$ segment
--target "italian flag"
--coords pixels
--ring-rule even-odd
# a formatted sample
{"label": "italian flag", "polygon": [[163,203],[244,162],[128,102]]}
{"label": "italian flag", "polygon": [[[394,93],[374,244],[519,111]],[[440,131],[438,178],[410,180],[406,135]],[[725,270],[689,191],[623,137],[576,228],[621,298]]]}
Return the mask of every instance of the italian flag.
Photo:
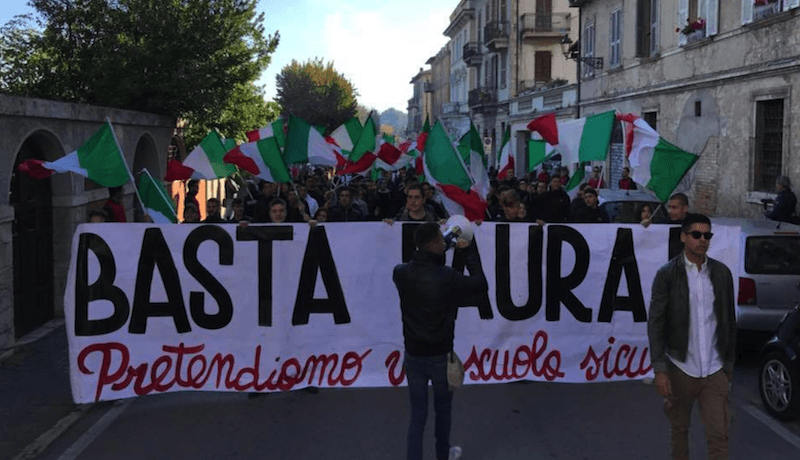
{"label": "italian flag", "polygon": [[164,224],[177,222],[177,214],[174,203],[164,186],[160,181],[155,180],[145,167],[140,175],[138,185],[138,191],[142,201],[145,211],[152,219],[154,223]]}
{"label": "italian flag", "polygon": [[307,164],[329,166],[336,166],[339,162],[337,155],[339,151],[335,144],[329,143],[316,128],[300,118],[292,115],[289,119],[285,152],[287,164]]}
{"label": "italian flag", "polygon": [[458,150],[465,164],[469,167],[469,171],[475,183],[475,187],[482,198],[486,198],[490,190],[490,185],[486,166],[487,162],[480,134],[472,123],[470,129],[460,140]]}
{"label": "italian flag", "polygon": [[[558,153],[557,149],[543,139],[539,138],[533,138],[528,141],[529,165],[529,171],[535,171],[536,167],[554,155]],[[536,136],[535,132],[532,136]]]}
{"label": "italian flag", "polygon": [[88,139],[76,150],[65,156],[53,162],[31,159],[26,160],[18,165],[18,170],[35,179],[47,178],[54,173],[61,173],[72,172],[87,178],[104,187],[114,187],[123,185],[130,180],[131,176],[121,150],[118,144],[111,124],[107,121]]}
{"label": "italian flag", "polygon": [[282,155],[275,137],[269,137],[255,142],[247,143],[240,145],[226,154],[223,160],[227,163],[233,164],[261,179],[271,182],[280,182],[287,183],[291,181],[287,165]]}
{"label": "italian flag", "polygon": [[226,177],[236,172],[235,166],[225,163],[223,159],[227,151],[223,143],[223,138],[215,131],[211,131],[187,157],[182,163],[176,160],[171,160],[167,166],[167,174],[164,180],[168,181],[194,179],[213,179]]}
{"label": "italian flag", "polygon": [[647,122],[634,114],[619,114],[618,119],[623,123],[623,132],[625,152],[632,170],[632,179],[655,193],[662,202],[666,202],[685,175],[700,157],[698,155],[685,151],[663,139]]}
{"label": "italian flag", "polygon": [[270,137],[275,137],[278,144],[281,149],[285,148],[286,142],[286,132],[285,121],[282,117],[260,129],[245,133],[249,142],[253,142]]}
{"label": "italian flag", "polygon": [[378,133],[378,129],[373,117],[370,115],[365,123],[358,139],[355,144],[343,169],[336,172],[340,175],[351,174],[360,174],[364,175],[369,173],[377,157],[375,153],[378,149],[380,143],[377,139]]}
{"label": "italian flag", "polygon": [[352,117],[333,131],[330,136],[342,150],[342,154],[348,158],[350,154],[358,140],[363,128],[357,117]]}
{"label": "italian flag", "polygon": [[486,200],[480,197],[473,181],[461,157],[454,147],[441,124],[437,120],[427,137],[425,149],[422,158],[422,164],[427,182],[438,189],[442,193],[443,203],[449,213],[463,215],[471,221],[484,219],[487,206]]}
{"label": "italian flag", "polygon": [[[562,157],[561,164],[570,168],[572,177],[565,188],[570,190],[578,186],[584,177],[585,171],[584,163],[595,161],[606,161],[614,122],[616,115],[614,110],[586,117],[565,121],[557,121],[554,114],[546,114],[528,123],[528,129],[540,135],[547,143],[556,148]],[[576,170],[576,163],[580,165]]]}
{"label": "italian flag", "polygon": [[513,172],[515,163],[514,154],[512,148],[512,144],[510,141],[511,136],[510,133],[510,126],[507,126],[503,136],[500,150],[500,154],[498,166],[498,179],[503,180],[507,177],[509,172]]}

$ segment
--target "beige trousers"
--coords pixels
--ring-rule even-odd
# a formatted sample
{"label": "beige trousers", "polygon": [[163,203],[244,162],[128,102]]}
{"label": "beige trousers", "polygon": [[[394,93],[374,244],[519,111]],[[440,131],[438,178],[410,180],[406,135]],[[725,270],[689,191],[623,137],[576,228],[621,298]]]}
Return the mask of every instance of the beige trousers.
{"label": "beige trousers", "polygon": [[664,410],[671,426],[671,455],[674,460],[689,460],[689,430],[691,418],[692,405],[696,399],[700,406],[701,420],[705,427],[709,460],[719,460],[728,459],[728,434],[730,422],[729,403],[730,382],[727,375],[721,370],[705,378],[694,378],[689,376],[675,366],[670,364],[668,372],[672,391],[672,395],[664,398]]}

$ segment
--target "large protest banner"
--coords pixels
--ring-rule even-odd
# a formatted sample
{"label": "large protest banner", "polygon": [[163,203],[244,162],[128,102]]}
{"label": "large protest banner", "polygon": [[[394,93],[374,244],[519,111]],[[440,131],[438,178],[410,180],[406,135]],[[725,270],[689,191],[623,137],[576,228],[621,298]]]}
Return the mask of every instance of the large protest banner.
{"label": "large protest banner", "polygon": [[[398,295],[392,280],[392,267],[412,257],[414,223],[321,224],[312,230],[308,225],[210,225],[84,224],[76,231],[65,299],[72,388],[75,401],[80,403],[183,390],[220,391],[283,391],[308,387],[376,387],[404,385],[402,362],[403,339]],[[466,383],[497,383],[524,379],[560,382],[595,382],[637,379],[651,374],[645,323],[654,273],[677,250],[679,227],[599,224],[547,225],[485,223],[473,229],[489,287],[488,295],[459,310],[454,345],[466,368]],[[725,263],[738,276],[739,228],[716,226],[709,255]],[[448,264],[461,265],[448,251]]]}

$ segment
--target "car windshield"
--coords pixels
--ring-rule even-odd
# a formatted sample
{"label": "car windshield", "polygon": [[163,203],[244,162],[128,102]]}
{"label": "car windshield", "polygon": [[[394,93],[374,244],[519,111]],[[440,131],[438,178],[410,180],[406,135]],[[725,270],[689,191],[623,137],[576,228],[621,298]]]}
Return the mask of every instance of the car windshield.
{"label": "car windshield", "polygon": [[756,236],[747,238],[746,243],[745,272],[752,274],[800,274],[800,237],[778,236]]}

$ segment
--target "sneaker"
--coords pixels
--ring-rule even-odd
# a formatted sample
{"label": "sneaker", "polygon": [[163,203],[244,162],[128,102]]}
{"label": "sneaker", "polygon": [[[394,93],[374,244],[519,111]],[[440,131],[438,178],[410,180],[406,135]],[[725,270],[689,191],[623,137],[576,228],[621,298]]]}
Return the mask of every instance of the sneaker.
{"label": "sneaker", "polygon": [[457,460],[461,458],[462,454],[462,449],[458,446],[454,446],[450,448],[448,460]]}

